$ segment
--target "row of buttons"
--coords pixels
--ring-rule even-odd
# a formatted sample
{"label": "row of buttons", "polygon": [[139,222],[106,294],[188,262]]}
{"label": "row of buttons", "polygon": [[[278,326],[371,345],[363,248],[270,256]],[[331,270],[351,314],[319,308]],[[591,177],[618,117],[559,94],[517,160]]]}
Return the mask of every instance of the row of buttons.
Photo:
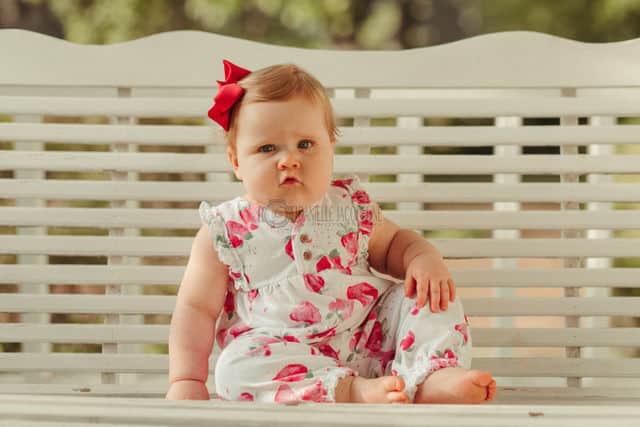
{"label": "row of buttons", "polygon": [[[311,238],[306,234],[304,233],[300,235],[300,241],[305,244],[308,244],[312,242]],[[311,260],[312,256],[312,255],[311,251],[307,250],[303,253],[303,257],[305,261],[307,261]]]}

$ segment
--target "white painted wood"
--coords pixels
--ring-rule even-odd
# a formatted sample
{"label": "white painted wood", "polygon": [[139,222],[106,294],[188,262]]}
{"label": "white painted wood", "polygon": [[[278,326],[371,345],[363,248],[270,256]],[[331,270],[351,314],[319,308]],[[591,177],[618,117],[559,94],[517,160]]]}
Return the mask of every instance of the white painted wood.
{"label": "white painted wood", "polygon": [[[335,155],[334,171],[336,174],[357,173],[369,174],[376,173],[382,174],[399,172],[449,175],[458,174],[463,170],[467,174],[522,173],[535,174],[624,173],[637,173],[640,162],[640,155],[601,156],[571,155],[558,156],[550,155],[496,157],[479,155],[472,156],[454,155],[415,156],[401,155],[354,155]],[[31,152],[9,151],[0,158],[0,169],[18,168],[23,169],[47,169],[51,171],[87,171],[190,172],[228,171],[229,167],[226,157],[222,155],[183,154],[169,153],[112,153],[80,152]]]}
{"label": "white painted wood", "polygon": [[[565,127],[547,126],[520,128],[496,128],[488,126],[433,126],[416,128],[382,127],[341,127],[339,145],[354,146],[365,145],[376,146],[383,145],[460,146],[521,145],[533,146],[591,144],[637,144],[640,131],[640,125],[612,126],[592,127]],[[146,144],[151,142],[155,145],[221,145],[223,141],[219,132],[212,126],[152,125],[137,126],[86,124],[66,124],[50,123],[44,124],[0,123],[0,140],[61,142],[89,144],[106,144],[115,140],[130,144]],[[99,102],[109,102],[108,98]],[[86,114],[85,110],[78,114]]]}
{"label": "white painted wood", "polygon": [[[602,297],[584,298],[580,297],[554,298],[529,297],[524,298],[464,298],[465,313],[472,316],[567,316],[572,315],[595,316],[632,316],[636,314],[640,303],[640,297]],[[75,313],[124,314],[171,314],[175,300],[174,296],[147,295],[143,296],[95,295],[46,295],[6,294],[0,302],[0,309],[5,312]]]}
{"label": "white painted wood", "polygon": [[[408,201],[462,203],[488,203],[505,199],[518,201],[541,202],[578,201],[601,201],[636,202],[640,201],[640,186],[633,183],[605,184],[565,184],[535,183],[517,184],[467,183],[427,183],[419,184],[367,183],[363,186],[377,201],[399,202]],[[163,201],[196,201],[200,200],[221,201],[240,196],[242,189],[242,183],[217,183],[214,189],[209,183],[195,182],[151,182],[117,183],[105,181],[55,180],[34,180],[0,179],[0,196],[7,198],[47,197],[56,199],[113,200],[123,199]]]}
{"label": "white painted wood", "polygon": [[[23,283],[17,282],[19,287],[20,292],[27,294],[47,294],[49,291],[46,279],[38,283]],[[40,254],[30,255],[16,255],[16,260],[17,264],[29,265],[41,265],[48,264],[48,255]],[[43,313],[22,313],[19,319],[23,322],[46,324],[51,320],[49,314]],[[23,179],[35,179],[39,180],[45,178],[45,172],[42,170],[14,170],[14,178]],[[14,342],[20,342],[22,347],[22,351],[30,352],[47,353],[51,350],[51,346],[46,343],[23,343],[18,339]],[[18,142],[13,146],[17,150],[38,152],[42,150],[44,146],[43,142],[34,141],[30,142]],[[18,227],[16,231],[18,235],[33,235],[42,236],[47,234],[47,227],[39,226],[33,227]],[[39,199],[24,199],[16,201],[16,206],[27,206],[37,209],[43,210],[46,205],[45,200]],[[12,118],[16,123],[41,123],[42,116],[32,115],[17,115]],[[36,375],[30,374],[25,377],[26,380],[32,382],[39,382],[45,380],[42,375]]]}
{"label": "white painted wood", "polygon": [[[54,38],[21,30],[6,30],[1,34],[0,47],[7,57],[12,58],[12,66],[0,69],[0,85],[37,85],[163,87],[215,87],[223,58],[230,58],[249,69],[254,69],[275,63],[290,62],[294,57],[297,64],[312,70],[327,87],[467,88],[472,87],[500,88],[595,87],[627,87],[640,85],[640,66],[635,60],[638,41],[598,44],[581,43],[549,35],[529,32],[508,32],[483,35],[441,46],[400,51],[368,51],[312,50],[270,45],[195,31],[183,31],[157,34],[133,41],[106,46],[76,45]],[[39,52],[39,55],[25,55],[25,52]],[[113,64],[128,64],[115,68]],[[191,71],[185,73],[185,63]]]}
{"label": "white painted wood", "polygon": [[[78,404],[87,404],[87,397],[109,397],[103,403],[117,406],[122,405],[139,405],[143,407],[166,405],[170,403],[160,399],[147,399],[164,397],[168,385],[164,382],[154,383],[109,385],[95,384],[20,384],[0,383],[0,400],[15,402],[19,401],[35,403],[40,399],[48,398],[58,402],[67,400],[61,396],[72,396],[78,399]],[[640,395],[640,389],[628,387],[606,388],[526,387],[498,387],[498,391],[496,401],[488,405],[503,404],[515,405],[519,403],[538,404],[542,402],[549,404],[569,403],[577,405],[635,405],[635,401]],[[209,405],[214,402],[185,401],[177,404],[190,405]],[[486,406],[470,406],[458,405],[457,408],[483,408]],[[126,398],[128,399],[113,399],[113,397]],[[215,394],[211,393],[211,398],[215,399]],[[435,404],[428,407],[435,408]]]}
{"label": "white painted wood", "polygon": [[[27,353],[0,353],[3,370],[9,372],[49,371],[66,372],[93,372],[144,373],[163,373],[167,371],[168,355],[144,354],[133,355],[123,354],[54,353],[47,355]],[[472,368],[491,371],[495,377],[505,376],[526,377],[582,376],[597,377],[640,377],[640,360],[628,358],[624,359],[577,359],[546,357],[516,357],[486,358],[478,357],[472,360]],[[210,363],[210,374],[214,369],[215,363]]]}
{"label": "white painted wood", "polygon": [[[449,229],[453,228],[461,230],[470,229],[538,229],[557,230],[570,227],[577,229],[640,229],[640,215],[633,211],[582,211],[570,212],[548,211],[475,211],[471,210],[459,211],[423,211],[419,210],[407,211],[383,210],[383,215],[403,227],[408,228]],[[174,209],[64,208],[22,208],[4,207],[0,212],[0,223],[10,226],[34,226],[38,225],[88,227],[143,227],[161,229],[194,229],[201,223],[197,211],[190,209]]]}
{"label": "white painted wood", "polygon": [[589,406],[577,401],[561,406],[545,403],[479,406],[475,405],[425,405],[418,407],[411,405],[360,405],[338,404],[334,405],[308,404],[287,407],[264,404],[252,404],[249,412],[245,402],[151,402],[147,400],[114,398],[45,397],[33,400],[20,396],[9,396],[0,403],[0,408],[12,419],[18,419],[37,427],[61,420],[67,420],[75,425],[88,425],[113,426],[117,425],[138,426],[146,425],[173,426],[211,424],[223,427],[242,425],[317,426],[334,425],[339,427],[350,425],[367,425],[396,426],[400,418],[406,426],[463,426],[476,427],[499,426],[556,426],[570,424],[592,427],[611,422],[621,427],[632,427],[640,411],[628,403],[613,407]]}
{"label": "white painted wood", "polygon": [[[494,125],[499,128],[516,128],[522,126],[522,117],[496,117],[494,120]],[[521,234],[519,229],[506,229],[503,224],[500,228],[492,231],[492,238],[497,239],[519,239]],[[511,157],[521,155],[522,153],[521,147],[509,145],[511,146],[498,146],[494,148],[494,155]],[[499,269],[511,269],[516,268],[518,264],[518,260],[513,258],[497,258],[492,261],[493,267]],[[498,184],[516,184],[520,182],[520,176],[516,174],[497,174],[493,176],[493,181]],[[499,202],[493,204],[493,209],[500,212],[507,211],[519,211],[521,207],[518,202]],[[514,326],[514,319],[506,317],[498,317],[492,320],[492,325],[498,328],[507,328]],[[496,297],[512,297],[516,296],[517,289],[511,288],[493,288],[493,295]],[[493,356],[506,357],[513,355],[513,350],[508,345],[494,350]]]}
{"label": "white painted wood", "polygon": [[[615,117],[608,117],[597,116],[589,118],[589,128],[598,128],[604,126],[611,127],[615,127],[617,121]],[[610,318],[595,317],[582,319],[581,326],[588,328],[607,328],[610,324]],[[582,349],[584,357],[606,358],[611,356],[613,349],[607,348],[599,348],[591,347]],[[587,147],[587,153],[591,155],[609,155],[614,154],[615,146],[607,145],[591,145]],[[609,268],[612,264],[612,258],[587,258],[584,265],[588,268]],[[610,238],[614,234],[610,229],[591,229],[586,232],[587,238],[599,239],[604,238]],[[588,203],[586,208],[590,211],[610,212],[614,207],[612,203]],[[606,288],[592,289],[585,289],[585,296],[590,297],[606,297],[611,295],[610,290]],[[587,178],[587,183],[608,183],[612,182],[612,177],[608,175],[589,174]],[[593,379],[584,379],[583,383],[588,386],[606,386],[610,384],[598,379]]]}
{"label": "white painted wood", "polygon": [[[0,141],[15,141],[15,148],[0,152],[0,170],[41,174],[0,179],[0,197],[12,206],[0,208],[0,226],[9,231],[0,236],[0,254],[20,257],[26,264],[0,264],[0,283],[74,285],[56,295],[2,294],[0,312],[34,315],[96,313],[106,316],[108,324],[0,324],[0,342],[22,342],[32,347],[54,343],[104,344],[104,354],[74,353],[39,354],[29,347],[25,353],[0,353],[0,393],[40,393],[162,397],[166,389],[167,355],[147,354],[149,344],[165,344],[174,295],[144,295],[139,292],[176,291],[199,219],[195,209],[199,200],[222,201],[242,194],[242,184],[228,181],[229,169],[220,133],[204,118],[220,74],[220,58],[229,57],[249,68],[293,59],[316,74],[328,87],[334,101],[338,117],[353,118],[355,126],[342,127],[341,145],[354,147],[354,155],[336,156],[336,174],[357,172],[366,181],[371,174],[398,175],[400,183],[364,183],[376,201],[398,203],[401,208],[384,214],[404,227],[420,230],[489,230],[493,239],[453,238],[432,240],[445,256],[487,267],[451,269],[457,284],[474,295],[463,300],[472,323],[495,320],[511,327],[473,327],[476,368],[492,370],[500,385],[499,403],[546,402],[541,415],[532,407],[523,419],[531,425],[554,419],[563,425],[601,425],[605,413],[607,422],[637,420],[637,412],[628,412],[625,403],[637,410],[640,362],[619,350],[632,351],[640,340],[639,328],[607,326],[611,316],[635,318],[640,311],[640,298],[609,297],[609,288],[640,286],[637,268],[611,268],[609,263],[582,264],[587,257],[640,258],[638,239],[632,234],[620,239],[618,230],[640,230],[638,211],[640,156],[619,152],[620,144],[640,144],[640,125],[618,125],[615,117],[640,116],[640,66],[635,59],[640,40],[602,45],[583,44],[535,33],[511,33],[488,35],[438,47],[397,52],[329,52],[269,46],[194,32],[163,34],[112,46],[80,46],[18,30],[1,30],[0,49],[13,59],[9,67],[0,67],[0,115],[47,114],[75,117],[99,116],[111,124],[77,123],[0,123]],[[483,405],[459,419],[463,407],[410,408],[405,424],[464,425],[513,425],[517,417],[498,405]],[[10,406],[13,426],[39,419],[66,425],[88,421],[86,402],[42,401],[42,408],[28,395],[4,403],[0,394],[0,413]],[[105,416],[89,420],[106,424],[185,424],[182,409],[174,418],[155,412],[171,402],[104,401]],[[356,421],[334,415],[341,405],[304,407],[306,425],[352,425]],[[111,265],[40,265],[36,258],[49,255],[108,256]],[[12,227],[85,227],[86,236],[12,235]],[[421,155],[422,147],[493,147],[498,156],[458,155]],[[495,118],[498,126],[420,126],[423,118]],[[219,410],[187,414],[186,420],[214,420],[215,426],[237,421],[239,411],[224,403]],[[422,175],[499,175],[496,182],[421,183]],[[97,181],[44,179],[42,171],[92,171]],[[256,405],[240,412],[250,424],[269,412],[282,424],[287,410],[271,406],[264,412]],[[189,173],[189,182],[140,181],[139,172]],[[75,142],[74,151],[28,151],[22,143]],[[190,118],[194,125],[138,125],[135,119],[148,117]],[[142,152],[141,145],[192,146],[204,153]],[[519,117],[561,117],[560,126],[519,126]],[[519,183],[511,175],[562,175],[565,182]],[[562,146],[560,155],[522,155],[522,146]],[[125,324],[134,314],[160,315],[160,325]],[[71,295],[78,285],[106,287],[106,295]],[[180,230],[180,237],[137,237],[140,228],[154,228],[168,234]],[[535,256],[535,262],[564,263],[568,268],[521,268]],[[371,146],[401,147],[399,155],[371,155]],[[165,257],[169,265],[128,265],[149,256]],[[554,387],[569,377],[574,386],[584,377],[598,388]],[[109,208],[70,207],[78,201],[104,201]],[[577,116],[601,118],[598,126],[577,126]],[[421,203],[447,203],[446,210],[421,212]],[[375,118],[395,119],[398,126],[371,126]],[[583,203],[608,203],[603,210],[578,210]],[[79,378],[99,378],[121,384],[83,384]],[[39,380],[53,384],[19,384],[29,375],[42,375]],[[551,328],[547,322],[569,317],[568,328]],[[388,413],[390,408],[362,407],[362,413]],[[52,206],[23,206],[34,199],[47,199]],[[115,146],[115,152],[89,151],[99,144]],[[567,404],[581,405],[597,415],[589,417]],[[540,357],[527,351],[551,349],[552,357]],[[617,414],[606,406],[588,407],[595,402],[623,407]],[[147,201],[159,202],[161,209],[139,208]],[[508,211],[532,203],[540,210]],[[559,348],[569,348],[568,358],[557,358]],[[289,417],[286,422],[300,426],[302,418]],[[599,177],[581,182],[576,174]],[[558,202],[573,210],[556,211]],[[118,354],[131,344],[132,354]],[[483,204],[467,211],[466,203]],[[202,48],[184,50],[185,43]],[[500,268],[489,268],[495,257]],[[185,64],[195,72],[184,75]],[[204,45],[212,55],[201,55]]]}
{"label": "white painted wood", "polygon": [[[616,256],[621,257],[640,257],[640,244],[637,239],[630,238],[593,240],[587,239],[569,239],[562,241],[551,239],[521,239],[517,240],[469,239],[458,238],[454,239],[430,239],[445,257],[465,258],[518,257],[583,257],[587,256],[598,257]],[[76,236],[10,236],[0,235],[0,253],[37,254],[50,254],[108,256],[116,255],[123,256],[188,256],[192,239],[187,237],[130,237]]]}
{"label": "white painted wood", "polygon": [[[516,328],[512,327],[486,328],[473,327],[473,347],[563,347],[568,346],[599,347],[636,347],[640,339],[640,331],[636,328]],[[38,325],[21,323],[19,324],[0,324],[0,341],[11,342],[19,339],[23,342],[103,343],[166,343],[169,332],[169,325],[97,325],[75,324]]]}
{"label": "white painted wood", "polygon": [[[536,288],[556,288],[577,285],[585,287],[605,288],[609,287],[632,288],[638,286],[638,273],[633,269],[626,268],[592,269],[574,269],[570,270],[537,268],[533,269],[507,269],[495,270],[491,269],[451,268],[450,270],[459,287],[468,288],[507,287]],[[27,265],[22,266],[10,265],[0,265],[0,275],[8,281],[29,283],[42,281],[46,279],[59,284],[103,285],[107,283],[119,282],[123,285],[172,285],[177,286],[184,270],[184,266],[138,266],[132,267],[122,266],[82,265],[61,265],[49,266]]]}
{"label": "white painted wood", "polygon": [[[377,99],[364,96],[351,99],[345,98],[337,98],[332,101],[337,117],[360,117],[375,118],[400,117],[477,117],[510,116],[533,117],[603,115],[640,116],[639,96],[609,97],[592,97],[581,99],[569,99],[557,97],[541,97],[524,94],[520,97],[505,97],[487,96],[492,100],[460,97],[453,99],[445,98],[407,99]],[[203,118],[211,103],[210,97],[188,98],[138,98],[124,99],[49,97],[34,97],[2,96],[1,101],[0,114],[53,114],[63,116],[113,116]],[[211,88],[211,94],[215,95],[215,83]]]}

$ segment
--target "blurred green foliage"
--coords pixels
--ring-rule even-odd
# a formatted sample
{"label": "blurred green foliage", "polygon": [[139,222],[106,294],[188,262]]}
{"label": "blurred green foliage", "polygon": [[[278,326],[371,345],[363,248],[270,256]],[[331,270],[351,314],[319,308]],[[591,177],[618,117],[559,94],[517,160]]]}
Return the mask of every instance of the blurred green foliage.
{"label": "blurred green foliage", "polygon": [[[378,49],[408,48],[434,45],[484,33],[517,30],[538,31],[587,42],[609,42],[638,37],[640,33],[640,0],[419,0],[135,0],[3,0],[6,17],[0,19],[0,26],[20,27],[58,36],[74,42],[97,44],[122,42],[160,32],[186,29],[207,31],[269,43],[311,47]],[[34,12],[43,16],[39,20],[33,17]]]}

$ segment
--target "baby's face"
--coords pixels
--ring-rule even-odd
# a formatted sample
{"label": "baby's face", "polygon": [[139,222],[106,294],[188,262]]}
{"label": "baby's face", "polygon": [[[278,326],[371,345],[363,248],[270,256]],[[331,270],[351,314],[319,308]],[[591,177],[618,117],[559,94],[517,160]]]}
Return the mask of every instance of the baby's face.
{"label": "baby's face", "polygon": [[330,137],[324,118],[324,112],[320,104],[299,97],[285,101],[252,103],[242,106],[239,112],[235,149],[229,149],[229,158],[238,179],[242,180],[247,192],[247,197],[250,201],[269,208],[274,211],[296,213],[320,200],[327,190],[331,179],[333,167],[334,141]]}

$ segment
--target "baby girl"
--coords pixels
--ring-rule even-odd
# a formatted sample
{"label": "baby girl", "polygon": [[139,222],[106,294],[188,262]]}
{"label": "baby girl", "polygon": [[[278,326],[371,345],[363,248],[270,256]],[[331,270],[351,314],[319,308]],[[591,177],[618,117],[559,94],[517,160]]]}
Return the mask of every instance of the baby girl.
{"label": "baby girl", "polygon": [[[470,369],[471,347],[468,324],[459,300],[455,299],[455,285],[440,253],[421,236],[386,219],[355,176],[332,181],[333,159],[337,130],[331,104],[320,82],[296,65],[276,65],[252,72],[224,61],[226,80],[219,82],[219,91],[208,115],[226,130],[228,159],[237,178],[242,181],[247,194],[212,207],[204,201],[199,209],[203,224],[194,239],[188,263],[178,293],[169,339],[170,377],[169,399],[207,399],[208,360],[215,338],[222,350],[215,366],[215,390],[222,399],[264,402],[475,403],[493,400],[497,387],[490,373]],[[394,281],[373,274],[372,269],[398,279]]]}

